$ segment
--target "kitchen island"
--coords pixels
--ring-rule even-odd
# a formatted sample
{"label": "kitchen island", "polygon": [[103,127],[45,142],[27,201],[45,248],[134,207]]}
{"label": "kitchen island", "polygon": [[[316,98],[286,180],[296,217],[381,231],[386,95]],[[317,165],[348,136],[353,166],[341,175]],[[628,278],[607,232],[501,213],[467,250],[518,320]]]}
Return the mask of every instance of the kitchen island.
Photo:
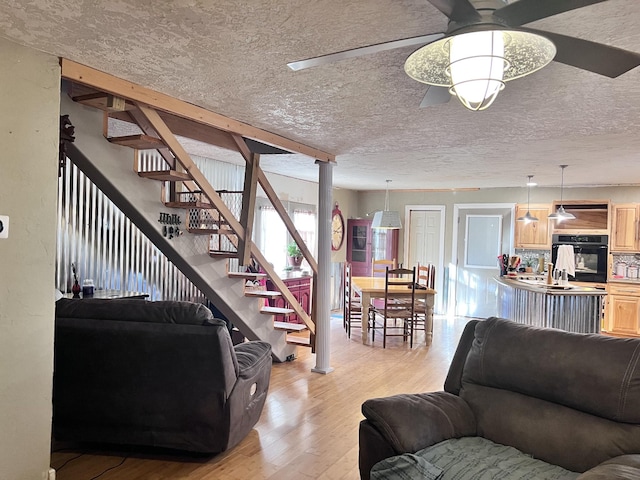
{"label": "kitchen island", "polygon": [[555,328],[576,333],[600,333],[603,313],[603,297],[607,294],[604,289],[571,285],[567,286],[547,285],[544,280],[501,277],[496,279],[498,287],[499,316],[516,322],[534,326]]}

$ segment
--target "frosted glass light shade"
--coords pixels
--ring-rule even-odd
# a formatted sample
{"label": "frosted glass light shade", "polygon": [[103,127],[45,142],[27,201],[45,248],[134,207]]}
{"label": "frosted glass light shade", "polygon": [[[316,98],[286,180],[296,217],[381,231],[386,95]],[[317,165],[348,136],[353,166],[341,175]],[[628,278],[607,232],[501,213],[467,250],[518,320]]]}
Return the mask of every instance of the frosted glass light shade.
{"label": "frosted glass light shade", "polygon": [[[475,78],[468,77],[463,83],[483,81],[488,99],[493,100],[505,82],[526,76],[546,66],[554,57],[556,53],[555,44],[543,36],[528,32],[502,29],[498,26],[492,25],[488,28],[470,27],[461,29],[449,36],[420,48],[408,57],[404,66],[406,74],[418,82],[450,88],[467,108],[478,106],[477,102],[465,102],[461,92],[462,82],[456,80],[459,75],[454,67],[460,58],[475,57],[471,63],[482,62],[483,68],[473,69]],[[483,102],[478,109],[487,108],[491,103]],[[502,78],[497,72],[502,66]],[[502,41],[497,39],[502,36]]]}
{"label": "frosted glass light shade", "polygon": [[385,229],[398,229],[402,228],[400,217],[398,212],[385,210],[375,212],[372,223],[372,228]]}
{"label": "frosted glass light shade", "polygon": [[505,68],[504,55],[504,44],[502,32],[496,31],[480,31],[451,37],[450,46],[450,64],[449,69],[452,86],[449,91],[458,97],[465,107],[472,110],[483,110],[492,104],[500,90],[504,89],[503,74]]}

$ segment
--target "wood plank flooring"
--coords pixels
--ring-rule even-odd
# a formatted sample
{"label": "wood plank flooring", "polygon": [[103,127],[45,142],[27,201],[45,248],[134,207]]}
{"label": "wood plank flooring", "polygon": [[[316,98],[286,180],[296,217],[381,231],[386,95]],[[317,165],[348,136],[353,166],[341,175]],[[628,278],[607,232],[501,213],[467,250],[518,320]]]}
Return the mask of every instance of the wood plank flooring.
{"label": "wood plank flooring", "polygon": [[200,457],[162,454],[138,450],[104,451],[54,442],[51,465],[57,472],[56,480],[89,480],[97,477],[101,480],[244,480],[251,479],[274,480],[355,480],[359,479],[358,462],[358,426],[362,418],[361,405],[365,399],[401,393],[441,390],[450,362],[467,319],[448,319],[436,316],[434,323],[434,340],[430,346],[425,346],[423,333],[418,331],[413,350],[398,337],[387,339],[387,349],[382,349],[381,337],[377,336],[375,345],[362,345],[359,328],[353,331],[350,340],[343,331],[341,318],[332,318],[331,347],[331,364],[335,371],[327,375],[312,373],[316,358],[308,348],[299,348],[299,357],[292,362],[273,365],[270,388],[264,410],[257,425],[243,441],[233,449],[213,457]]}

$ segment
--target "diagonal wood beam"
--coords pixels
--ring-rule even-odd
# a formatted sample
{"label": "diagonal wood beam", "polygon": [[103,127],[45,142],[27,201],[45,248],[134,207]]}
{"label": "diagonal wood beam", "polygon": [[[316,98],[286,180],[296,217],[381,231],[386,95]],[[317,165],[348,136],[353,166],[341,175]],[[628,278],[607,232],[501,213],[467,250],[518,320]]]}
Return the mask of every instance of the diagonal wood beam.
{"label": "diagonal wood beam", "polygon": [[177,160],[190,175],[199,188],[209,199],[214,206],[222,215],[239,239],[244,238],[244,229],[199,169],[155,110],[146,106],[138,103],[137,107],[159,136],[169,148]]}
{"label": "diagonal wood beam", "polygon": [[292,237],[299,247],[303,255],[309,264],[311,269],[314,274],[318,274],[318,267],[315,259],[306,245],[296,228],[287,211],[278,197],[277,194],[269,182],[264,172],[260,169],[258,180],[262,188],[271,202],[273,206],[279,214]]}
{"label": "diagonal wood beam", "polygon": [[244,186],[242,200],[242,206],[240,222],[245,228],[245,234],[244,239],[239,241],[238,249],[241,265],[249,265],[251,256],[251,248],[255,210],[260,156],[257,154],[251,154],[250,159],[245,170]]}
{"label": "diagonal wood beam", "polygon": [[[313,272],[317,274],[317,263],[293,223],[286,209],[282,203],[262,170],[258,168],[258,181],[275,209],[279,214],[285,225],[289,233],[299,247],[304,257],[309,264]],[[232,135],[238,147],[238,149],[249,165],[252,154],[242,137],[238,135]]]}
{"label": "diagonal wood beam", "polygon": [[[155,110],[142,104],[136,104],[141,112],[172,152],[178,161],[192,177],[194,181],[219,211],[237,236],[239,241],[245,239],[245,232],[242,226],[201,172],[187,153],[183,148]],[[266,273],[280,291],[285,299],[311,332],[315,334],[315,325],[296,299],[267,261],[250,238],[245,240],[251,245],[251,252]]]}
{"label": "diagonal wood beam", "polygon": [[323,162],[334,162],[336,156],[281,136],[207,110],[201,107],[176,99],[164,94],[94,69],[63,58],[61,62],[61,73],[63,78],[109,93],[117,95],[136,103],[140,103],[225,131],[231,132],[288,150],[292,152],[306,155]]}

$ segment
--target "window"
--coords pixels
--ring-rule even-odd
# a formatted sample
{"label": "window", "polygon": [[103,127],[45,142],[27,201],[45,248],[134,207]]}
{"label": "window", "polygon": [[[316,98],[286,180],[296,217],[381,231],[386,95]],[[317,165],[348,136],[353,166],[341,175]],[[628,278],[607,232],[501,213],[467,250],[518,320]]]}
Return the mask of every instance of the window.
{"label": "window", "polygon": [[[266,199],[258,199],[260,205],[256,217],[254,241],[277,273],[283,272],[287,266],[287,245],[293,241],[279,215]],[[294,224],[312,255],[316,255],[316,241],[317,217],[314,205],[293,204],[294,203],[284,203]],[[308,264],[304,262],[302,268],[308,270]]]}

